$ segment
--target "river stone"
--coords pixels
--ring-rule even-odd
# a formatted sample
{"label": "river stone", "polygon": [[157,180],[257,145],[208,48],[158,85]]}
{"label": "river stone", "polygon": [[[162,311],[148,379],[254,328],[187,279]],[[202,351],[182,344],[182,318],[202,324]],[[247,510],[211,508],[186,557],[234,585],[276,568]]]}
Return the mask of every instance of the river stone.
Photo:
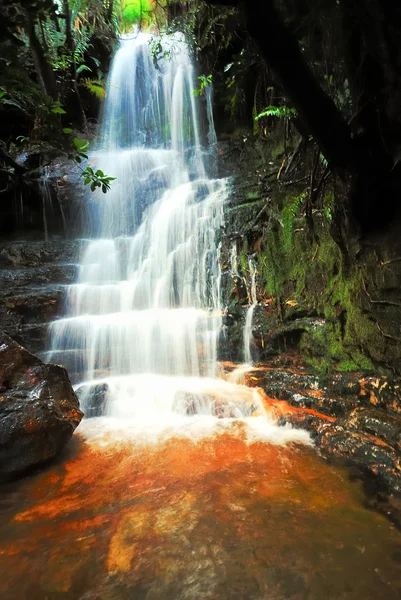
{"label": "river stone", "polygon": [[0,480],[4,481],[20,474],[29,468],[45,462],[54,457],[69,440],[84,415],[79,409],[79,402],[71,386],[67,372],[63,367],[44,363],[0,330]]}

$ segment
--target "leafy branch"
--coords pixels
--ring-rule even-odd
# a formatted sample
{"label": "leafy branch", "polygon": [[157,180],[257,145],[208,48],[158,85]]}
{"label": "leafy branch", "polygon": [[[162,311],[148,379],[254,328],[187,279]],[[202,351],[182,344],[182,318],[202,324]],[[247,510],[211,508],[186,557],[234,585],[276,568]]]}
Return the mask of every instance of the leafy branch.
{"label": "leafy branch", "polygon": [[211,84],[212,82],[212,74],[210,74],[206,76],[202,75],[198,76],[198,79],[200,82],[199,88],[196,89],[192,91],[192,95],[195,96],[202,96],[203,93],[207,86]]}
{"label": "leafy branch", "polygon": [[90,185],[91,192],[94,192],[97,188],[101,188],[103,193],[105,193],[110,190],[110,182],[116,179],[115,177],[111,177],[106,175],[99,169],[95,172],[91,167],[87,167],[81,174],[82,177],[84,177],[84,185]]}

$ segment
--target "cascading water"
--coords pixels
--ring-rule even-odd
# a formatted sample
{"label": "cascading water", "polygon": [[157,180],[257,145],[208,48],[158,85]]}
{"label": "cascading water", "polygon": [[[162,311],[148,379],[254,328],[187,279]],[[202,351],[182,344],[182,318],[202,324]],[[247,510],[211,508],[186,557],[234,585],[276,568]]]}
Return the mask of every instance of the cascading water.
{"label": "cascading water", "polygon": [[[263,392],[218,377],[217,344],[221,325],[219,253],[216,237],[223,222],[223,204],[229,191],[226,179],[211,179],[206,176],[201,143],[202,135],[213,143],[215,139],[210,94],[206,96],[209,132],[202,132],[194,90],[196,85],[189,51],[180,33],[162,40],[170,57],[155,65],[149,50],[150,35],[140,33],[134,38],[123,40],[112,64],[104,113],[100,149],[90,155],[90,163],[116,179],[107,195],[93,193],[88,200],[88,234],[77,283],[67,287],[67,316],[51,324],[52,349],[48,359],[65,365],[68,369],[86,416],[108,416],[106,429],[115,423],[121,437],[133,428],[136,441],[152,432],[158,435],[185,422],[184,435],[209,429],[224,422],[214,417],[240,417],[264,415]],[[281,429],[279,440],[307,439],[307,434]],[[262,437],[276,438],[278,428],[264,420]],[[89,436],[101,426],[97,419],[94,430],[89,420],[85,430]],[[249,431],[259,431],[259,421],[254,419]]]}
{"label": "cascading water", "polygon": [[[96,239],[89,240],[81,263],[78,282],[67,289],[68,316],[51,325],[52,347],[51,359],[66,364],[77,385],[84,411],[99,384],[107,397],[101,412],[114,416],[134,416],[199,413],[237,416],[251,413],[259,403],[256,390],[242,388],[217,378],[216,346],[221,322],[220,295],[220,273],[216,235],[222,225],[223,203],[227,195],[227,180],[207,179],[202,157],[200,121],[197,112],[197,100],[192,93],[196,85],[188,49],[179,33],[162,42],[168,46],[170,57],[156,68],[148,48],[149,36],[141,32],[133,39],[123,40],[113,62],[103,120],[101,149],[91,154],[90,161],[116,179],[109,194],[93,195],[89,201],[90,234]],[[209,128],[214,129],[209,105]]]}
{"label": "cascading water", "polygon": [[253,260],[249,257],[249,266],[251,278],[251,286],[249,294],[249,303],[250,305],[247,311],[245,322],[244,331],[244,354],[245,362],[248,366],[252,364],[251,342],[252,332],[253,316],[255,308],[257,304],[256,281],[256,268]]}

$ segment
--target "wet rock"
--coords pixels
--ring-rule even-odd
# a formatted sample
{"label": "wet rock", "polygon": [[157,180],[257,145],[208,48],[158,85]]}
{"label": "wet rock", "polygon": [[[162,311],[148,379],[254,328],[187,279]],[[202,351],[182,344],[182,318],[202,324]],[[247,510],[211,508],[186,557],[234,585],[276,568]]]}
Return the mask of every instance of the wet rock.
{"label": "wet rock", "polygon": [[49,241],[17,241],[0,244],[0,263],[6,267],[30,267],[41,266],[46,263],[59,263],[64,262],[77,263],[82,244],[80,241],[58,240],[53,240]]}
{"label": "wet rock", "polygon": [[49,335],[48,323],[30,323],[28,324],[20,324],[17,331],[18,332],[12,331],[13,337],[17,342],[31,352],[35,354],[41,353],[48,343]]}
{"label": "wet rock", "polygon": [[293,412],[284,414],[276,421],[279,426],[290,425],[296,429],[304,429],[310,433],[313,440],[315,440],[318,436],[320,428],[324,425],[331,422],[334,419],[330,419],[324,415],[311,411],[299,409]]}
{"label": "wet rock", "polygon": [[395,451],[393,447],[377,437],[361,431],[352,430],[346,426],[346,422],[341,424],[327,425],[322,427],[318,433],[317,438],[317,442],[323,452],[331,456],[345,459],[374,474],[385,486],[394,491],[401,492],[401,454]]}
{"label": "wet rock", "polygon": [[391,378],[382,376],[384,377],[367,377],[360,380],[361,389],[360,394],[362,400],[370,405],[390,411],[394,413],[401,414],[401,380],[398,378]]}
{"label": "wet rock", "polygon": [[347,415],[343,421],[345,426],[349,429],[364,432],[380,438],[384,441],[400,451],[401,451],[401,417],[389,414],[382,410],[373,408],[365,408],[361,407],[355,409]]}
{"label": "wet rock", "polygon": [[316,331],[325,328],[325,320],[317,317],[307,317],[299,318],[286,322],[277,321],[276,315],[269,309],[268,310],[260,311],[255,314],[255,337],[262,339],[261,348],[261,358],[264,355],[263,348],[270,348],[281,352],[293,348],[298,348],[303,333],[310,330]]}
{"label": "wet rock", "polygon": [[17,289],[26,286],[37,286],[52,283],[73,283],[76,279],[78,268],[77,264],[60,264],[56,265],[45,265],[31,268],[13,269],[6,269],[0,270],[0,287],[11,286]]}
{"label": "wet rock", "polygon": [[64,286],[60,284],[54,285],[44,286],[41,288],[28,288],[23,291],[4,291],[0,292],[0,314],[4,309],[9,315],[14,314],[16,318],[25,323],[34,323],[39,321],[47,322],[54,319],[61,309],[61,305],[65,290]]}
{"label": "wet rock", "polygon": [[41,464],[54,457],[69,440],[83,415],[79,408],[78,400],[72,389],[67,373],[64,368],[54,365],[47,365],[5,334],[0,331],[0,480],[4,480],[17,476],[29,468]]}
{"label": "wet rock", "polygon": [[43,164],[48,164],[51,160],[60,155],[60,151],[53,147],[49,145],[27,151],[23,153],[16,157],[16,162],[24,166],[26,169],[31,170],[41,169]]}
{"label": "wet rock", "polygon": [[107,383],[104,382],[93,385],[82,385],[76,390],[76,394],[80,402],[86,418],[90,418],[102,416],[105,412],[107,402],[109,387]]}
{"label": "wet rock", "polygon": [[[297,408],[312,409],[329,416],[336,417],[343,417],[361,403],[358,393],[359,389],[358,381],[353,382],[349,381],[340,383],[341,376],[335,376],[332,385],[330,381],[325,385],[321,384],[317,376],[302,370],[302,366],[295,365],[281,368],[260,367],[249,373],[247,377],[247,384],[253,386],[260,386],[270,398],[286,401]],[[347,393],[342,395],[338,392],[339,386],[347,385]]]}

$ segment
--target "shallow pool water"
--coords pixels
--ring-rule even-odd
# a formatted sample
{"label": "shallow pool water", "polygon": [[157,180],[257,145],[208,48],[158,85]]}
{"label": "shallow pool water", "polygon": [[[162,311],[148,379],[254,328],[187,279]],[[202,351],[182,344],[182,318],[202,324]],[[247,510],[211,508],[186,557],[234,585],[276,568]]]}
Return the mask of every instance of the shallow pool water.
{"label": "shallow pool water", "polygon": [[256,599],[265,600],[364,600],[401,598],[401,533],[381,515],[367,509],[361,482],[350,482],[348,470],[331,467],[318,456],[314,448],[299,442],[283,444],[248,439],[243,422],[234,422],[223,431],[198,438],[166,437],[157,442],[136,444],[134,439],[120,439],[115,426],[94,436],[82,426],[64,457],[44,471],[3,487],[0,505],[0,595],[1,599],[96,600]]}

